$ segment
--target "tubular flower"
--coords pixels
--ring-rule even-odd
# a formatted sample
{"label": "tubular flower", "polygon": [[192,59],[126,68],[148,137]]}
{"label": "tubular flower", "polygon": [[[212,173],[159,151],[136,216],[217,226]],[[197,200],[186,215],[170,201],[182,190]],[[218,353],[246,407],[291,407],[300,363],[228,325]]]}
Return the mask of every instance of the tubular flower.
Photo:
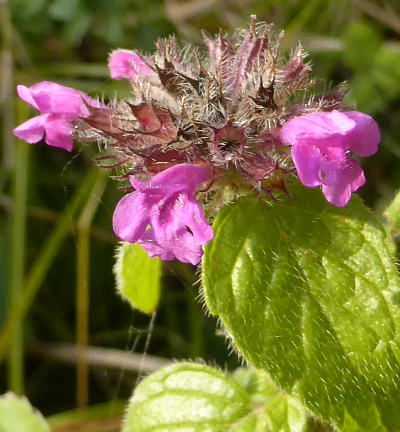
{"label": "tubular flower", "polygon": [[157,256],[166,261],[176,258],[183,262],[195,265],[200,261],[203,253],[202,246],[213,238],[212,228],[207,223],[200,206],[195,197],[196,188],[203,183],[210,180],[211,174],[207,167],[188,164],[179,164],[165,170],[153,176],[150,180],[144,181],[130,175],[130,182],[136,190],[122,198],[117,205],[113,217],[113,227],[116,234],[123,240],[131,243],[139,242],[151,257]]}
{"label": "tubular flower", "polygon": [[369,116],[360,112],[342,112],[334,110],[326,113],[313,113],[293,118],[286,122],[280,131],[280,138],[283,144],[290,145],[292,158],[301,182],[306,186],[312,188],[322,185],[322,191],[328,202],[338,207],[344,207],[351,198],[351,194],[365,184],[364,174],[358,162],[351,157],[352,153],[360,157],[370,156],[377,151],[380,135],[376,122]]}
{"label": "tubular flower", "polygon": [[45,81],[36,84],[29,88],[23,85],[17,86],[17,91],[20,98],[41,112],[42,114],[34,117],[14,129],[13,134],[23,140],[31,144],[37,143],[45,137],[45,141],[47,145],[64,149],[64,150],[71,151],[73,147],[73,141],[71,135],[72,129],[71,122],[79,119],[79,118],[88,116],[89,112],[86,104],[93,106],[99,106],[99,104],[80,91],[65,87],[53,82]]}
{"label": "tubular flower", "polygon": [[110,57],[109,62],[110,75],[114,79],[121,79],[126,78],[136,80],[138,75],[149,76],[156,74],[153,71],[138,54],[133,51],[125,50],[120,49],[113,52]]}

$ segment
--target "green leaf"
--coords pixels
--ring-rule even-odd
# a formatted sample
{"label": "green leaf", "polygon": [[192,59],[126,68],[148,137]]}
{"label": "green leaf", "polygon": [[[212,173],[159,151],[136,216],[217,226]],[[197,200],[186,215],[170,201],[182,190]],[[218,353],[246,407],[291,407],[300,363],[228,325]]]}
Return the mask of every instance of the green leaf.
{"label": "green leaf", "polygon": [[[235,379],[208,366],[194,363],[179,363],[167,367],[145,379],[136,389],[130,401],[122,432],[172,431],[177,432],[250,432],[303,432],[306,425],[306,416],[304,408],[292,398],[281,394],[262,371],[248,371],[238,373]],[[259,391],[251,393],[243,384],[245,374],[250,374],[249,380],[257,380]]]}
{"label": "green leaf", "polygon": [[145,250],[138,244],[123,243],[119,248],[117,252],[117,258],[114,270],[116,278],[117,289],[122,296],[134,307],[145,313],[151,314],[157,307],[159,302],[161,285],[160,283],[162,262],[159,258],[150,258]]}
{"label": "green leaf", "polygon": [[[344,431],[376,431],[394,430],[400,426],[400,378],[399,321],[400,283],[398,274],[388,247],[385,231],[357,197],[344,209],[335,208],[326,202],[319,191],[293,185],[290,189],[291,197],[272,207],[253,197],[247,197],[221,211],[214,224],[215,239],[206,247],[203,266],[204,298],[211,313],[220,317],[240,352],[254,367],[266,369],[278,384],[288,392],[295,391],[315,414],[328,421],[335,422]],[[353,423],[358,427],[348,426]]]}
{"label": "green leaf", "polygon": [[0,397],[0,432],[50,432],[50,428],[43,418],[40,413],[36,412],[32,407],[26,398],[20,398],[10,392]]}
{"label": "green leaf", "polygon": [[210,367],[193,363],[180,363],[168,367],[146,378],[136,389],[130,402],[122,432],[162,431],[187,432],[198,432],[202,431],[217,432],[225,432],[250,412],[250,400],[248,394],[232,379],[220,372]]}

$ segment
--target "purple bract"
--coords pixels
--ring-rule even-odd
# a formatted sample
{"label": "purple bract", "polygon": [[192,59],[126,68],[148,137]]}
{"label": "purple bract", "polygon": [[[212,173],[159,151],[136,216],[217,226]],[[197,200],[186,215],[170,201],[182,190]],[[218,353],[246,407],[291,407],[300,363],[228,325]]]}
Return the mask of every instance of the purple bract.
{"label": "purple bract", "polygon": [[13,132],[15,136],[31,144],[37,143],[45,137],[45,141],[47,145],[64,149],[64,150],[71,151],[73,147],[73,141],[71,135],[71,122],[77,120],[81,117],[85,117],[90,114],[84,102],[90,105],[98,107],[100,104],[81,92],[71,88],[65,87],[53,82],[44,81],[36,84],[29,88],[23,85],[17,85],[17,91],[19,96],[22,100],[31,105],[42,113],[42,115],[36,116],[17,127]]}
{"label": "purple bract", "polygon": [[195,199],[196,188],[210,179],[211,173],[207,167],[189,164],[178,164],[155,175],[147,182],[130,175],[130,182],[136,190],[122,198],[117,205],[113,217],[113,224],[114,232],[123,240],[131,243],[139,242],[151,257],[157,256],[164,260],[171,260],[175,258],[183,262],[195,265],[200,261],[203,253],[202,246],[210,241],[213,237],[212,227],[207,223],[199,203]]}
{"label": "purple bract", "polygon": [[352,158],[352,153],[360,157],[370,156],[377,151],[380,135],[376,122],[369,116],[360,112],[342,112],[334,110],[330,112],[313,113],[293,118],[286,122],[280,131],[280,138],[283,144],[290,145],[292,157],[301,182],[306,186],[312,188],[322,185],[322,191],[328,202],[338,207],[344,207],[351,198],[351,194],[362,186],[365,182],[364,174],[358,162]]}

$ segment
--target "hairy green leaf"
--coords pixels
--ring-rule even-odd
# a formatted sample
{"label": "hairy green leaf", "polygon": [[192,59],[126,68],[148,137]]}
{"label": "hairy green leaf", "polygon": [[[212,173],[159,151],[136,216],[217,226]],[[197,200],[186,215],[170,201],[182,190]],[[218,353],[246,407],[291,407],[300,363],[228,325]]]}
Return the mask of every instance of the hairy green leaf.
{"label": "hairy green leaf", "polygon": [[306,410],[299,400],[289,395],[282,392],[273,382],[266,372],[262,370],[247,369],[241,368],[234,372],[233,378],[249,393],[253,406],[252,413],[247,417],[243,423],[253,427],[253,429],[249,428],[249,432],[263,432],[268,431],[291,432],[301,432],[309,430],[308,425]]}
{"label": "hairy green leaf", "polygon": [[159,258],[150,258],[144,249],[138,244],[123,243],[119,248],[117,254],[117,259],[114,270],[116,276],[117,288],[121,295],[134,307],[145,313],[152,313],[158,306],[160,294],[161,262]]}
{"label": "hairy green leaf", "polygon": [[302,432],[306,430],[306,414],[303,406],[292,398],[281,393],[263,371],[240,371],[232,378],[217,370],[205,365],[193,363],[179,363],[168,367],[146,378],[135,390],[130,402],[122,431],[127,432],[170,431],[181,432]]}
{"label": "hairy green leaf", "polygon": [[0,397],[0,432],[50,432],[50,428],[40,413],[36,412],[32,407],[26,398],[20,398],[10,392]]}
{"label": "hairy green leaf", "polygon": [[338,209],[325,202],[320,191],[293,185],[290,189],[291,197],[272,207],[253,197],[247,197],[221,211],[214,224],[215,238],[206,248],[203,264],[204,297],[210,312],[219,316],[242,355],[256,368],[265,368],[284,390],[297,393],[311,410],[323,419],[334,422],[344,431],[375,431],[396,430],[400,425],[399,309],[400,295],[399,277],[390,252],[384,230],[356,196],[345,209]]}
{"label": "hairy green leaf", "polygon": [[250,412],[250,400],[248,394],[232,379],[220,372],[210,367],[193,363],[180,363],[168,367],[146,378],[136,389],[130,402],[122,432],[169,431],[184,432],[200,432],[204,431],[221,432],[227,431]]}

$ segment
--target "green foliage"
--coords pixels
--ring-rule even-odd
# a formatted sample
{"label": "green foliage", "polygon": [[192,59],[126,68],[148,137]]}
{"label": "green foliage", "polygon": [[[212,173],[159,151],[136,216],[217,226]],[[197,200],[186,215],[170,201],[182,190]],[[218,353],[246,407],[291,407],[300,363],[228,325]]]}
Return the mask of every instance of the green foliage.
{"label": "green foliage", "polygon": [[[399,33],[390,25],[399,21],[399,4],[397,0],[375,2],[375,8],[380,14],[366,13],[362,6],[372,2],[337,0],[302,2],[273,0],[264,2],[253,0],[243,2],[151,1],[151,8],[148,0],[10,0],[3,3],[11,8],[13,36],[11,58],[15,58],[15,69],[10,76],[16,85],[22,83],[29,85],[42,80],[51,80],[89,92],[92,96],[104,94],[108,97],[128,98],[130,88],[124,83],[110,80],[106,60],[110,49],[121,48],[151,50],[157,38],[175,32],[183,41],[199,40],[201,27],[213,33],[220,29],[231,32],[234,24],[247,22],[250,11],[260,18],[273,21],[277,28],[288,29],[288,36],[295,45],[299,38],[308,52],[316,77],[325,77],[334,86],[346,79],[352,96],[350,102],[360,109],[376,115],[384,141],[378,154],[366,164],[368,184],[361,190],[371,206],[378,206],[381,199],[389,200],[400,184],[399,155],[400,130],[399,115],[400,74]],[[91,343],[114,348],[124,347],[129,339],[127,325],[132,323],[135,341],[140,339],[135,351],[143,352],[145,339],[139,337],[148,330],[148,318],[141,314],[132,315],[112,290],[113,240],[109,215],[119,196],[110,188],[96,218],[90,263],[91,303]],[[31,268],[51,228],[52,220],[64,217],[63,209],[70,193],[86,175],[92,155],[89,145],[73,155],[36,145],[32,157],[32,174],[29,184],[29,219],[27,241],[27,268]],[[231,367],[236,363],[233,355],[229,359],[222,339],[214,336],[214,322],[193,307],[196,303],[195,294],[182,290],[176,279],[169,275],[167,294],[161,303],[153,336],[157,343],[150,343],[147,351],[153,355],[176,357],[203,357]],[[34,285],[41,290],[31,306],[25,331],[27,344],[37,340],[50,340],[56,343],[74,340],[73,325],[71,318],[75,300],[71,289],[75,284],[75,243],[72,235],[62,247],[50,247]],[[52,362],[41,362],[40,373],[26,374],[30,397],[48,413],[74,407],[75,382],[67,376],[64,367]],[[7,315],[9,278],[7,274],[10,249],[7,200],[11,195],[5,182],[1,192],[2,220],[0,238],[0,322]],[[111,394],[125,397],[124,389],[110,373],[110,382],[99,387],[96,380],[90,380],[91,402],[109,400]],[[369,325],[379,325],[378,319],[371,317]],[[358,321],[349,333],[350,338],[358,328]],[[7,387],[3,372],[0,387]],[[391,213],[390,217],[394,225],[398,217]],[[384,344],[378,344],[376,349],[379,353]],[[351,420],[347,418],[347,428],[351,429]],[[2,73],[6,83],[9,74]],[[15,319],[14,328],[21,320]]]}
{"label": "green foliage", "polygon": [[380,37],[376,30],[364,22],[357,22],[351,23],[344,33],[343,37],[344,43],[344,59],[347,64],[356,70],[365,71],[365,72],[369,71],[374,62],[376,56],[379,52],[381,48],[382,42]]}
{"label": "green foliage", "polygon": [[391,50],[388,48],[382,50],[376,58],[375,63],[374,78],[377,85],[384,93],[385,97],[389,101],[395,100],[400,94],[400,52]]}
{"label": "green foliage", "polygon": [[394,430],[400,426],[399,316],[399,277],[390,252],[384,230],[357,197],[345,209],[339,209],[327,204],[319,190],[312,190],[294,185],[290,190],[291,197],[272,207],[253,197],[248,197],[221,211],[214,224],[215,238],[206,248],[203,266],[204,296],[211,313],[219,316],[242,355],[255,367],[266,368],[283,389],[297,392],[311,410],[326,420],[333,421],[345,431],[377,431]]}
{"label": "green foliage", "polygon": [[[152,0],[152,7],[148,9],[148,1],[143,1],[115,0],[111,2],[106,0],[9,0],[10,8],[17,27],[22,34],[29,49],[37,57],[43,56],[48,61],[49,57],[71,57],[71,48],[77,48],[86,42],[91,41],[91,48],[90,57],[97,56],[104,62],[110,49],[119,47],[152,49],[155,40],[160,36],[174,32],[175,26],[164,17],[164,6],[162,0]],[[37,49],[38,43],[42,50]]]}
{"label": "green foliage", "polygon": [[261,370],[239,368],[234,372],[233,377],[249,394],[254,408],[252,412],[243,423],[247,424],[249,428],[249,432],[279,431],[280,432],[301,432],[309,430],[307,419],[306,410],[299,400],[280,391],[265,371]]}
{"label": "green foliage", "polygon": [[160,296],[161,282],[160,282],[162,266],[160,258],[150,258],[145,250],[138,244],[122,243],[117,252],[117,260],[114,269],[118,292],[134,307],[145,313],[150,313],[154,312],[158,305]]}
{"label": "green foliage", "polygon": [[34,411],[34,410],[26,398],[19,398],[10,392],[0,397],[0,432],[50,432],[50,428],[43,418],[40,413]]}
{"label": "green foliage", "polygon": [[0,326],[2,326],[5,320],[8,302],[9,302],[9,293],[7,289],[9,282],[9,274],[10,260],[6,241],[4,237],[5,237],[2,232],[0,235],[0,255],[3,259],[0,260]]}
{"label": "green foliage", "polygon": [[399,231],[400,229],[400,192],[399,192],[384,213],[388,220],[394,230]]}
{"label": "green foliage", "polygon": [[400,52],[391,50],[391,49],[383,46],[383,41],[378,32],[375,28],[363,22],[359,21],[349,25],[343,35],[344,50],[343,55],[343,62],[354,72],[354,80],[351,86],[353,96],[358,103],[361,110],[365,110],[371,113],[375,113],[383,110],[387,103],[399,97],[400,93]]}
{"label": "green foliage", "polygon": [[58,20],[62,21],[67,22],[73,19],[81,10],[81,6],[79,0],[57,0],[53,2],[49,8],[49,12],[50,16]]}
{"label": "green foliage", "polygon": [[[126,403],[124,401],[114,400],[101,404],[93,405],[77,410],[72,410],[56,414],[46,418],[46,419],[52,430],[70,431],[72,432],[85,430],[83,432],[99,432],[99,426],[102,422],[106,422],[112,418],[121,418],[124,412]],[[115,430],[111,431],[109,427],[106,432],[118,432]]]}
{"label": "green foliage", "polygon": [[304,407],[296,400],[279,392],[263,371],[240,370],[235,373],[234,379],[217,370],[205,365],[193,363],[179,363],[168,367],[148,377],[136,388],[130,402],[124,424],[123,432],[165,431],[184,432],[233,432],[302,432],[306,430],[307,419]]}

